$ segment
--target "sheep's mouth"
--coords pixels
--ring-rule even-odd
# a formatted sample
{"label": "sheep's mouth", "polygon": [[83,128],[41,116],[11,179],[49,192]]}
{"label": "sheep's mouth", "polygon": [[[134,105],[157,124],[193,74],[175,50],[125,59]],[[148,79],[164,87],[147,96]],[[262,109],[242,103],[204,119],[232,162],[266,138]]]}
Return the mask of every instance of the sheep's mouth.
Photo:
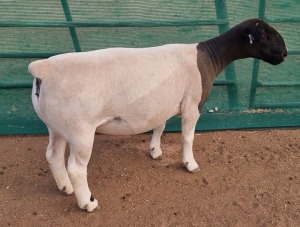
{"label": "sheep's mouth", "polygon": [[275,65],[278,64],[282,63],[284,60],[285,62],[285,60],[287,56],[287,51],[283,51],[278,53],[273,57],[273,61],[275,62]]}
{"label": "sheep's mouth", "polygon": [[273,65],[277,65],[283,62],[285,60],[282,58],[274,58],[269,62]]}
{"label": "sheep's mouth", "polygon": [[274,65],[280,64],[280,62],[273,59],[262,59],[263,61],[268,63]]}
{"label": "sheep's mouth", "polygon": [[263,59],[263,61],[264,61],[273,65],[277,65],[283,62],[284,60],[285,62],[286,56],[280,56],[282,55],[270,58]]}
{"label": "sheep's mouth", "polygon": [[266,53],[264,52],[260,52],[261,56],[261,59],[264,61],[273,65],[277,65],[281,63],[286,60],[287,55],[287,51],[286,50],[284,51],[275,51],[271,54]]}

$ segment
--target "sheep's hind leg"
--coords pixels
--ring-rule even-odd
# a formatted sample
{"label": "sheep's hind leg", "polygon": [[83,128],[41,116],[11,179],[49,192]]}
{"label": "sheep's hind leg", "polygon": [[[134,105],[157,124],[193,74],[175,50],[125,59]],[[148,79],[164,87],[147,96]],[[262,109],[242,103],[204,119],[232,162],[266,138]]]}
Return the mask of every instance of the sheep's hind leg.
{"label": "sheep's hind leg", "polygon": [[150,144],[150,154],[153,159],[161,159],[162,157],[161,142],[161,137],[165,127],[165,123],[164,123],[153,130],[153,135]]}
{"label": "sheep's hind leg", "polygon": [[81,131],[80,135],[73,134],[68,141],[70,145],[70,154],[68,162],[68,172],[74,189],[75,195],[78,201],[78,204],[81,209],[85,209],[89,212],[99,208],[98,202],[92,195],[90,190],[88,186],[87,177],[87,167],[92,151],[95,130],[91,129],[83,130],[77,130]]}
{"label": "sheep's hind leg", "polygon": [[49,142],[46,153],[46,157],[55,180],[59,189],[67,194],[72,194],[74,191],[70,180],[66,169],[64,156],[65,156],[66,139],[55,133],[50,129],[49,130]]}

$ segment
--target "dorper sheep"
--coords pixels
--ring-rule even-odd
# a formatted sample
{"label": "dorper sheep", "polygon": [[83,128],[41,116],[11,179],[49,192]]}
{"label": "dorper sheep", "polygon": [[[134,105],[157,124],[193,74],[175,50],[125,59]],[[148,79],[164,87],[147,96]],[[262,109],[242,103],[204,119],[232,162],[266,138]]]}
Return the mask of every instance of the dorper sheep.
{"label": "dorper sheep", "polygon": [[[237,25],[225,33],[212,39],[203,42],[192,44],[171,44],[147,48],[112,48],[79,53],[68,53],[33,62],[29,66],[29,71],[34,77],[32,93],[32,100],[35,111],[48,128],[49,132],[49,143],[46,153],[46,157],[48,161],[58,188],[68,194],[75,193],[80,208],[85,209],[90,212],[98,207],[98,202],[92,195],[87,183],[87,167],[92,151],[95,132],[104,134],[117,135],[131,135],[145,132],[154,129],[149,151],[153,159],[161,158],[160,139],[165,127],[166,121],[174,115],[181,115],[182,119],[183,154],[183,162],[189,172],[195,172],[199,170],[198,165],[194,158],[192,149],[196,122],[200,116],[202,108],[210,93],[215,78],[228,64],[235,60],[250,57],[260,59],[271,64],[276,65],[284,61],[287,55],[287,50],[283,39],[277,31],[261,19],[251,19]],[[70,144],[70,154],[66,170],[64,158],[66,143]]]}

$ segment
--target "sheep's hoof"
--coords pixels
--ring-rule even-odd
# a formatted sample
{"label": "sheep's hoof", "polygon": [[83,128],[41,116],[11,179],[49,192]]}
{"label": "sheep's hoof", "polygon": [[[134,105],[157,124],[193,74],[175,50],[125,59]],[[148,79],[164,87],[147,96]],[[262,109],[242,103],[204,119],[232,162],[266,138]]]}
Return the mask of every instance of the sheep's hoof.
{"label": "sheep's hoof", "polygon": [[72,195],[74,192],[73,188],[70,189],[65,186],[64,186],[60,189],[58,189],[67,195]]}
{"label": "sheep's hoof", "polygon": [[194,173],[201,171],[200,170],[199,166],[198,165],[194,168],[189,167],[192,165],[189,165],[189,162],[185,162],[184,165],[189,172]]}
{"label": "sheep's hoof", "polygon": [[162,159],[162,155],[157,156],[159,157],[153,157],[151,154],[152,159],[155,160],[161,160]]}
{"label": "sheep's hoof", "polygon": [[100,209],[100,205],[98,205],[93,209],[89,208],[91,209],[87,208],[87,211],[91,213],[92,212],[101,210]]}
{"label": "sheep's hoof", "polygon": [[92,212],[96,210],[100,210],[100,207],[97,200],[95,198],[94,201],[84,205],[84,206],[80,208],[85,209],[89,212]]}
{"label": "sheep's hoof", "polygon": [[154,147],[150,149],[150,154],[152,158],[152,159],[157,160],[161,160],[162,158],[162,151],[159,149],[156,150]]}
{"label": "sheep's hoof", "polygon": [[190,171],[189,172],[193,173],[200,172],[200,168],[198,167]]}

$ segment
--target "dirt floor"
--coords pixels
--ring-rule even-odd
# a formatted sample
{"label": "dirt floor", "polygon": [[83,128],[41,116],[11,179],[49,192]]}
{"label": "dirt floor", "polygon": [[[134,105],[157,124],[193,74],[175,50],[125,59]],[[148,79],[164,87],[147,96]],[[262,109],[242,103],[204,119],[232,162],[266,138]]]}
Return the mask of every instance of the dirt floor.
{"label": "dirt floor", "polygon": [[48,136],[0,136],[0,226],[166,226],[300,226],[300,130],[264,130],[262,131],[228,131],[197,133],[195,137],[194,148],[195,157],[201,167],[201,172],[191,174],[184,169],[181,162],[182,152],[181,138],[179,133],[165,133],[162,140],[162,147],[164,156],[162,160],[152,160],[149,155],[150,133],[134,136],[119,137],[96,135],[93,153],[88,170],[89,184],[93,194],[100,202],[101,210],[91,213],[80,210],[73,195],[67,196],[58,191],[45,157]]}

